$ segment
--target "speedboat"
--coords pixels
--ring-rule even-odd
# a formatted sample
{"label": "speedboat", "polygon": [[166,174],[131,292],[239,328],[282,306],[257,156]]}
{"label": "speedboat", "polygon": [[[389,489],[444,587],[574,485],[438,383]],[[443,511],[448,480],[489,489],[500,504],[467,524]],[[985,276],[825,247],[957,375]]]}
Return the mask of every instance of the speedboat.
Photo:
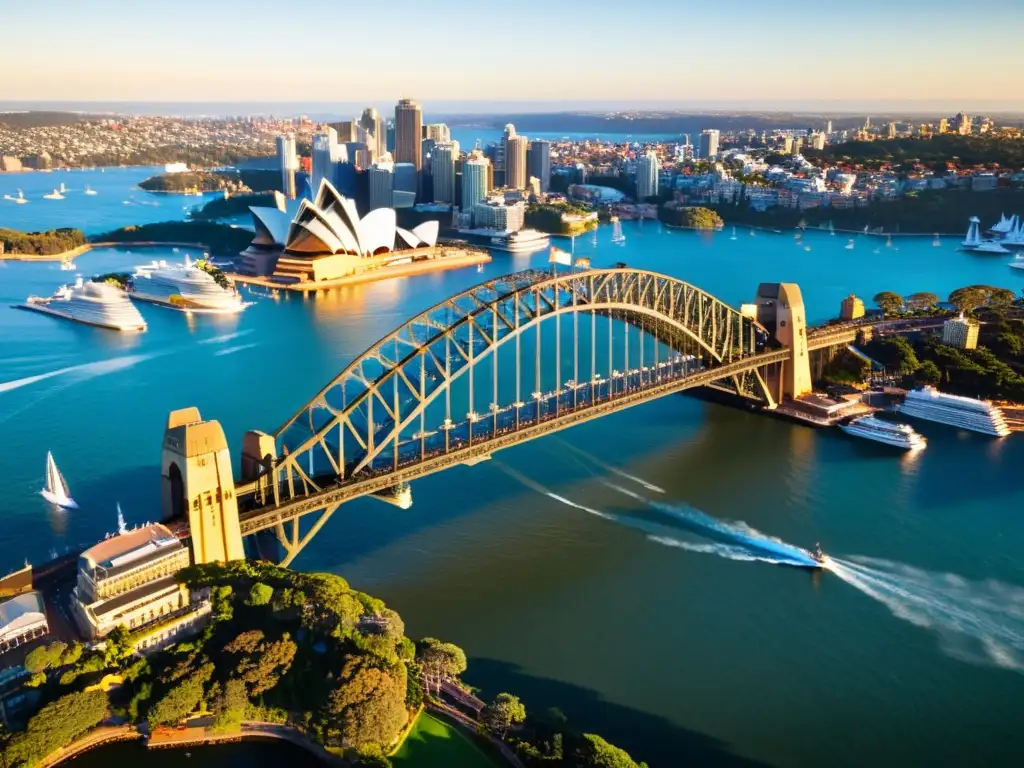
{"label": "speedboat", "polygon": [[822,551],[820,543],[816,543],[815,548],[811,553],[812,558],[818,563],[820,567],[827,567],[830,561],[829,556]]}

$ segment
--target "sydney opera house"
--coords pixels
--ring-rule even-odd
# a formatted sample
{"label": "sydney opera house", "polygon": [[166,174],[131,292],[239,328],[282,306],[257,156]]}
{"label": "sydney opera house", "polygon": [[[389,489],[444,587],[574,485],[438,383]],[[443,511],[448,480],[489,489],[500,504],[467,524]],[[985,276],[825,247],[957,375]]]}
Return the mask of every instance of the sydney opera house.
{"label": "sydney opera house", "polygon": [[250,207],[256,236],[242,256],[241,270],[251,275],[272,276],[282,282],[318,282],[352,275],[372,266],[381,266],[415,257],[421,249],[432,249],[437,243],[440,224],[436,221],[425,222],[409,231],[398,226],[394,209],[378,207],[360,219],[354,201],[342,196],[327,179],[321,181],[314,203],[303,199],[293,219],[282,208]]}

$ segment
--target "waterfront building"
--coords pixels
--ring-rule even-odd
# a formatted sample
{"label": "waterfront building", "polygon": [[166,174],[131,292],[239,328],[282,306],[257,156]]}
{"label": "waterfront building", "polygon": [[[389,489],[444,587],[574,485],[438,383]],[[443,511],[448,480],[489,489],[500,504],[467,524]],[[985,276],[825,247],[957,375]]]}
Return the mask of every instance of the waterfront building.
{"label": "waterfront building", "polygon": [[368,147],[372,155],[371,163],[380,159],[388,151],[387,142],[387,127],[384,119],[374,107],[367,107],[363,112],[359,121],[360,127],[366,131]]}
{"label": "waterfront building", "polygon": [[419,104],[409,99],[401,99],[395,107],[395,144],[394,159],[396,163],[408,163],[413,165],[418,176],[422,168],[421,142],[422,138],[422,112]]}
{"label": "waterfront building", "polygon": [[118,626],[125,626],[131,633],[138,650],[155,650],[197,630],[210,614],[210,605],[205,593],[191,594],[189,589],[177,580],[176,573],[190,564],[189,549],[162,524],[152,524],[107,538],[83,552],[79,559],[76,584],[72,592],[71,609],[79,629],[91,641],[100,640]]}
{"label": "waterfront building", "polygon": [[533,140],[529,145],[527,167],[528,176],[538,179],[540,193],[547,193],[550,187],[551,167],[551,142],[543,140]]}
{"label": "waterfront building", "polygon": [[451,139],[450,130],[447,124],[443,123],[427,124],[424,129],[424,138],[433,140],[436,143],[449,142]]}
{"label": "waterfront building", "polygon": [[506,173],[505,178],[505,186],[514,189],[525,189],[528,177],[527,162],[526,156],[529,142],[526,136],[512,135],[507,139],[505,162]]}
{"label": "waterfront building", "polygon": [[976,320],[966,318],[962,315],[944,322],[942,339],[944,344],[960,349],[968,350],[977,348],[980,326]]}
{"label": "waterfront building", "polygon": [[27,591],[0,603],[0,654],[4,653],[48,634],[49,626],[41,594],[36,591]]}
{"label": "waterfront building", "polygon": [[464,211],[472,211],[477,204],[486,198],[489,187],[488,183],[491,167],[490,161],[475,150],[465,161],[462,168],[461,207]]}
{"label": "waterfront building", "polygon": [[841,304],[840,319],[846,321],[850,321],[858,319],[865,315],[865,306],[863,300],[852,293],[842,300]]}
{"label": "waterfront building", "polygon": [[700,139],[700,156],[702,160],[708,160],[717,157],[719,153],[720,130],[715,129],[707,129],[702,132]]}
{"label": "waterfront building", "polygon": [[390,155],[385,154],[384,159],[376,163],[368,170],[369,194],[369,209],[390,208],[392,204],[392,195],[394,187],[394,164],[390,159]]}
{"label": "waterfront building", "polygon": [[649,149],[642,157],[637,160],[636,181],[636,196],[638,202],[643,202],[649,197],[658,196],[660,164],[656,152]]}
{"label": "waterfront building", "polygon": [[298,168],[298,159],[296,153],[296,146],[293,134],[277,136],[276,144],[278,164],[282,177],[282,190],[287,199],[295,199],[296,195],[295,173]]}
{"label": "waterfront building", "polygon": [[525,202],[521,200],[514,202],[507,202],[503,196],[499,197],[496,196],[476,204],[473,209],[474,226],[480,228],[488,228],[506,232],[518,231],[523,228],[525,221]]}
{"label": "waterfront building", "polygon": [[456,163],[459,157],[460,148],[457,140],[441,143],[435,147],[431,157],[431,171],[433,182],[433,201],[440,203],[456,203]]}

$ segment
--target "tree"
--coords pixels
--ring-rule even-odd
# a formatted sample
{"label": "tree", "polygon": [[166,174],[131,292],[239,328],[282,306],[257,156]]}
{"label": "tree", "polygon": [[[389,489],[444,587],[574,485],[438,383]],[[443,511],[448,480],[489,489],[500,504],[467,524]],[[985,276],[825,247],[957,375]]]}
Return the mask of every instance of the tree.
{"label": "tree", "polygon": [[937,365],[932,360],[925,360],[914,374],[914,378],[921,384],[935,385],[940,383],[942,379],[942,374]]}
{"label": "tree", "polygon": [[152,725],[175,724],[195,711],[203,696],[205,683],[212,677],[215,666],[211,663],[202,666],[191,675],[186,677],[170,688],[164,696],[153,704],[148,713],[148,722]]}
{"label": "tree", "polygon": [[337,688],[329,694],[323,717],[326,729],[342,746],[360,749],[368,746],[391,744],[407,721],[408,715],[405,705],[406,693],[406,674],[404,665],[386,666],[374,666],[364,657],[350,656],[344,664]]}
{"label": "tree", "polygon": [[212,730],[219,733],[230,733],[237,732],[241,726],[249,700],[245,684],[242,680],[230,679],[224,685],[220,693],[214,698],[212,708],[214,715]]}
{"label": "tree", "polygon": [[1006,308],[1013,304],[1015,297],[1014,292],[1008,289],[995,287],[989,287],[987,302],[988,306],[996,308]]}
{"label": "tree", "polygon": [[981,286],[969,286],[957,289],[950,293],[948,300],[952,304],[962,313],[968,313],[979,307],[984,306],[988,298],[988,292]]}
{"label": "tree", "polygon": [[6,766],[34,765],[58,748],[71,742],[103,720],[107,711],[107,694],[100,690],[70,693],[45,706],[30,719],[25,730],[15,735],[4,750],[3,754]]}
{"label": "tree", "polygon": [[106,646],[104,656],[106,667],[119,667],[134,656],[135,652],[134,645],[131,640],[129,630],[123,625],[118,625],[104,638]]}
{"label": "tree", "polygon": [[513,725],[521,724],[526,719],[526,710],[519,698],[511,694],[502,692],[498,694],[493,701],[485,706],[481,713],[482,720],[487,727],[501,738],[504,738],[509,728]]}
{"label": "tree", "polygon": [[645,763],[636,763],[626,751],[611,744],[596,734],[583,734],[581,744],[574,753],[574,767],[579,768],[647,768]]}
{"label": "tree", "polygon": [[866,346],[867,354],[882,364],[888,371],[909,374],[914,372],[921,366],[911,342],[901,336],[888,336],[874,339]]}
{"label": "tree", "polygon": [[426,638],[421,642],[422,647],[418,656],[421,671],[428,686],[433,682],[435,694],[439,692],[441,682],[455,679],[466,670],[467,666],[466,656],[463,650],[454,644],[442,642],[434,638]]}
{"label": "tree", "polygon": [[271,602],[274,592],[273,588],[263,583],[257,582],[251,587],[248,603],[251,606],[262,606],[267,605]]}
{"label": "tree", "polygon": [[27,671],[35,674],[43,672],[50,667],[59,665],[61,660],[68,648],[67,644],[59,640],[36,648],[27,654],[23,665]]}
{"label": "tree", "polygon": [[908,306],[915,310],[926,310],[935,307],[939,302],[939,298],[936,294],[929,292],[919,292],[910,295],[904,298],[904,303]]}
{"label": "tree", "polygon": [[902,311],[904,302],[902,297],[897,293],[889,291],[884,291],[877,294],[873,297],[873,301],[882,311],[884,315],[892,315],[897,314]]}

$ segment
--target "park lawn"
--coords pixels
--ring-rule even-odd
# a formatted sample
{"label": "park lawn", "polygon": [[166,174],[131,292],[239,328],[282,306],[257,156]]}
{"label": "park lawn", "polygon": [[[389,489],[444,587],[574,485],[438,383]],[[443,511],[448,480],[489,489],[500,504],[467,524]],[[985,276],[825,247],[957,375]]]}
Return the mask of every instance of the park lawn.
{"label": "park lawn", "polygon": [[414,727],[399,750],[391,759],[394,768],[495,768],[495,763],[455,727],[448,724],[426,713],[422,713]]}

